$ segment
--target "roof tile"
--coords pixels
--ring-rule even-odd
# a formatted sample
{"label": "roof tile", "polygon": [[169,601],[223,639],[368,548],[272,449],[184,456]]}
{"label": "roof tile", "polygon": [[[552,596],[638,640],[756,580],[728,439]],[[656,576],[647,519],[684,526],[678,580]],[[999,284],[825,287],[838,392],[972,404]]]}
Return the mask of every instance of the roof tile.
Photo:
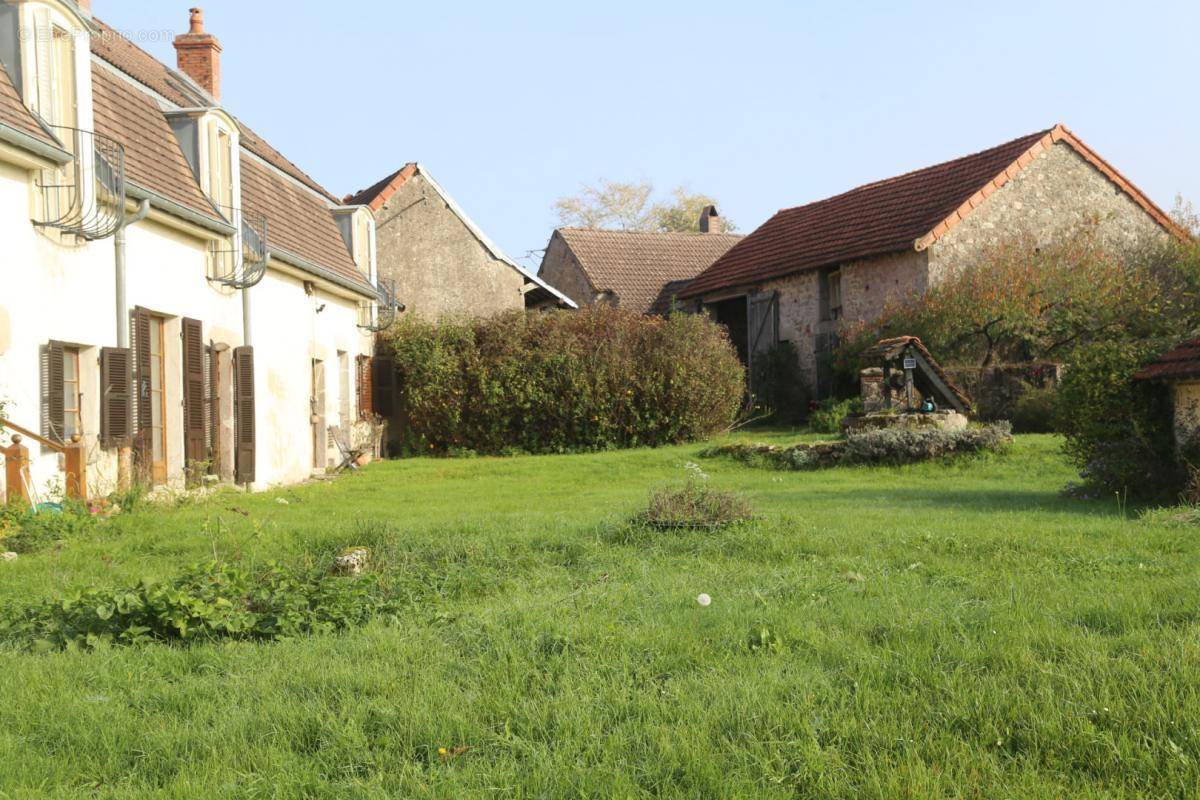
{"label": "roof tile", "polygon": [[1193,339],[1162,355],[1151,362],[1135,375],[1135,379],[1144,381],[1200,378],[1200,339]]}
{"label": "roof tile", "polygon": [[709,233],[655,233],[573,228],[562,228],[557,231],[579,262],[593,288],[600,292],[611,291],[616,294],[622,307],[644,313],[664,311],[673,295],[679,293],[683,282],[691,281],[743,239],[740,235]]}
{"label": "roof tile", "polygon": [[19,94],[14,86],[6,69],[0,64],[0,124],[4,124],[20,132],[28,135],[44,143],[59,147],[61,146],[37,121],[31,111],[24,105]]}

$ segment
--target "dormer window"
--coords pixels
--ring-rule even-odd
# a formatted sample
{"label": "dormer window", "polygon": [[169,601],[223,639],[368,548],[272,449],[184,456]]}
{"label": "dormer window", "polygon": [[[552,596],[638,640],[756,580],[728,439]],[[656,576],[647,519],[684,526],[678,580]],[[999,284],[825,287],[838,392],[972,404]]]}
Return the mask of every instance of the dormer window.
{"label": "dormer window", "polygon": [[375,242],[375,222],[371,211],[365,206],[346,206],[333,209],[333,212],[350,254],[359,270],[369,280],[374,280]]}
{"label": "dormer window", "polygon": [[[76,35],[65,19],[53,14],[49,7],[36,5],[27,12],[25,41],[32,45],[24,48],[25,92],[27,103],[47,124],[57,128],[79,128],[78,105]],[[74,145],[73,137],[56,131],[65,146],[70,150]]]}

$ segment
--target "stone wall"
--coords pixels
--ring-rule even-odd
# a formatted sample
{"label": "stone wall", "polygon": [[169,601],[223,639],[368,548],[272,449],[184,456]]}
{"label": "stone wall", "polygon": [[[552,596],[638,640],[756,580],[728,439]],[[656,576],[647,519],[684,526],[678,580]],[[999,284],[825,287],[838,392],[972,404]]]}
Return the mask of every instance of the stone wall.
{"label": "stone wall", "polygon": [[510,265],[494,257],[418,171],[402,185],[376,215],[378,271],[382,278],[394,281],[400,301],[406,304],[407,312],[431,319],[449,315],[486,316],[505,311],[524,309],[522,290],[525,278]]}
{"label": "stone wall", "polygon": [[928,250],[931,281],[935,282],[962,268],[974,266],[995,246],[1018,236],[1030,236],[1036,244],[1046,244],[1071,233],[1093,219],[1097,224],[1100,241],[1113,248],[1134,250],[1166,240],[1169,234],[1126,194],[1066,144],[1060,141],[1041,154]]}
{"label": "stone wall", "polygon": [[1200,381],[1175,382],[1173,391],[1174,413],[1174,426],[1176,443],[1181,446],[1191,441],[1200,429]]}
{"label": "stone wall", "polygon": [[557,231],[553,235],[548,246],[539,271],[539,277],[564,294],[581,307],[595,303],[599,295],[590,284],[578,261]]}
{"label": "stone wall", "polygon": [[927,265],[926,253],[915,250],[846,264],[841,267],[843,309],[841,321],[821,320],[821,284],[823,272],[811,271],[768,282],[761,287],[764,292],[778,291],[780,295],[780,339],[790,341],[796,348],[805,385],[815,394],[817,389],[818,336],[835,334],[841,325],[874,320],[888,304],[923,292],[926,287]]}

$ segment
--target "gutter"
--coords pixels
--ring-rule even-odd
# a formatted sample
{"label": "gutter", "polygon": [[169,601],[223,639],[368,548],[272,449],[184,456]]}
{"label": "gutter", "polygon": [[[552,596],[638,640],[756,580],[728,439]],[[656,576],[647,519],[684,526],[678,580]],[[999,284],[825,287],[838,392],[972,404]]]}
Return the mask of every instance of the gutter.
{"label": "gutter", "polygon": [[354,282],[348,278],[318,265],[301,257],[274,247],[269,247],[271,256],[312,274],[368,299],[376,299],[376,290]]}
{"label": "gutter", "polygon": [[74,156],[61,148],[42,141],[33,136],[0,122],[0,141],[22,149],[60,165],[64,165],[73,162]]}
{"label": "gutter", "polygon": [[139,201],[148,200],[151,206],[171,215],[178,217],[201,228],[227,236],[235,235],[238,231],[233,225],[206,216],[135,184],[126,181],[126,194]]}

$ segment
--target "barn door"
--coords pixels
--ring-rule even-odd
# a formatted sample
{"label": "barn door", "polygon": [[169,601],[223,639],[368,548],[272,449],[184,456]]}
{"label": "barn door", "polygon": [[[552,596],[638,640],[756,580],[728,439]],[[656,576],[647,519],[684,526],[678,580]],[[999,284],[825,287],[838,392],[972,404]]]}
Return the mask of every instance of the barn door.
{"label": "barn door", "polygon": [[312,386],[310,399],[311,409],[313,468],[322,472],[326,467],[327,444],[325,382],[325,365],[323,361],[315,359],[312,362]]}
{"label": "barn door", "polygon": [[747,297],[748,307],[748,350],[751,393],[754,389],[755,362],[758,357],[764,354],[779,342],[779,317],[778,292],[767,293]]}

